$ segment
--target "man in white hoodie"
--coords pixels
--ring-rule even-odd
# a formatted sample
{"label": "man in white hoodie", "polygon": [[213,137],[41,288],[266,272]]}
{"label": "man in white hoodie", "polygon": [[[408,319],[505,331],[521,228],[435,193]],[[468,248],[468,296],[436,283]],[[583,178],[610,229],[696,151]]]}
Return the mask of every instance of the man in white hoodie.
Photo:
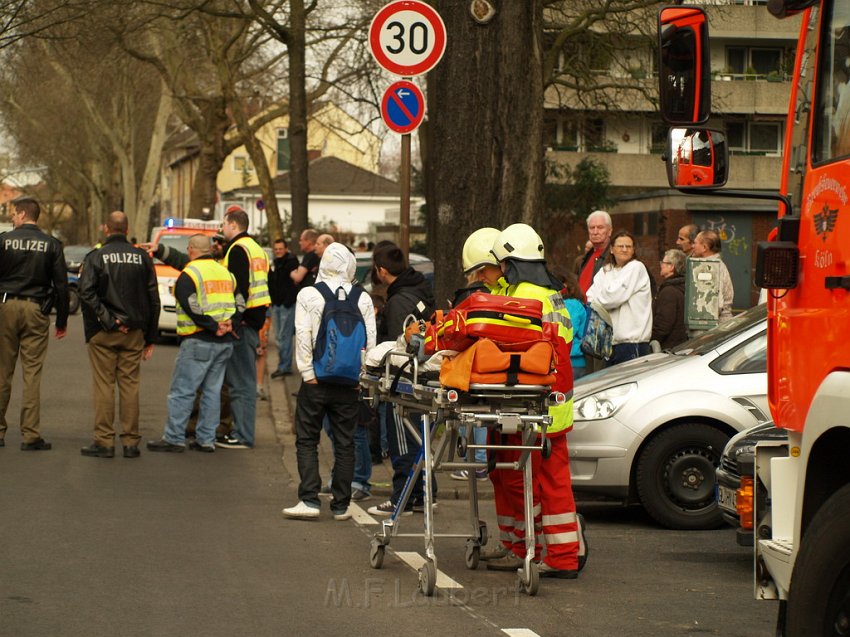
{"label": "man in white hoodie", "polygon": [[[353,437],[357,425],[359,388],[354,386],[318,381],[314,367],[314,353],[325,307],[325,299],[317,287],[306,287],[299,292],[296,303],[295,317],[296,339],[296,365],[302,377],[302,384],[299,390],[295,415],[296,449],[300,481],[298,490],[299,504],[282,510],[284,517],[299,519],[314,519],[320,516],[319,492],[321,487],[317,449],[322,429],[323,418],[327,413],[333,433],[335,458],[331,488],[332,493],[331,508],[336,521],[350,518],[349,507],[355,459]],[[350,295],[357,265],[353,253],[341,243],[332,243],[326,248],[320,262],[316,284],[323,282],[335,293],[340,287]],[[375,347],[376,331],[374,310],[370,295],[361,292],[358,301],[358,308],[364,320],[366,336],[365,349]]]}

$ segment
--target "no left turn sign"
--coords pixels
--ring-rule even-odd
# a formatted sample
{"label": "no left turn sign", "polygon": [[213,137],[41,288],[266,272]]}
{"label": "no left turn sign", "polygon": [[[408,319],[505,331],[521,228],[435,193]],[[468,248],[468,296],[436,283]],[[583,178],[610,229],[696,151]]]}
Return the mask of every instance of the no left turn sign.
{"label": "no left turn sign", "polygon": [[445,25],[437,12],[429,5],[419,0],[397,0],[381,8],[373,19],[369,32],[369,39],[371,52],[380,66],[389,72],[404,77],[411,77],[423,74],[433,68],[440,60],[445,50],[446,42]]}

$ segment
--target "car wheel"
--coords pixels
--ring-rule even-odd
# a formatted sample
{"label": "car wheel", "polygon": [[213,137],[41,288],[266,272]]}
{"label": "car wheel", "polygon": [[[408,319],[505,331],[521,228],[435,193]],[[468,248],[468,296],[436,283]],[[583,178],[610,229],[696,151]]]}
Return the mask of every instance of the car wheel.
{"label": "car wheel", "polygon": [[75,314],[79,311],[81,302],[78,289],[75,287],[69,287],[69,314]]}
{"label": "car wheel", "polygon": [[850,622],[850,555],[846,550],[850,534],[850,485],[839,490],[818,510],[807,529],[794,565],[791,590],[788,597],[785,635],[792,637],[815,635],[844,635]]}
{"label": "car wheel", "polygon": [[722,525],[722,516],[715,499],[715,471],[729,436],[715,428],[704,424],[682,424],[663,431],[653,438],[643,451],[638,461],[636,478],[638,494],[645,509],[656,521],[667,528],[684,530],[713,529]]}

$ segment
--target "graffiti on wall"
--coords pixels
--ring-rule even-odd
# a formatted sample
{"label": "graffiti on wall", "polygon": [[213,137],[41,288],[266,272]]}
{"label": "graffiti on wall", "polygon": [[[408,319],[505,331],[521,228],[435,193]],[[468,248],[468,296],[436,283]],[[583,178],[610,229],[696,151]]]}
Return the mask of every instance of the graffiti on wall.
{"label": "graffiti on wall", "polygon": [[726,251],[730,254],[736,256],[744,255],[749,251],[749,247],[746,236],[736,237],[736,225],[727,223],[723,216],[718,219],[707,219],[704,229],[712,230],[716,232],[724,245]]}

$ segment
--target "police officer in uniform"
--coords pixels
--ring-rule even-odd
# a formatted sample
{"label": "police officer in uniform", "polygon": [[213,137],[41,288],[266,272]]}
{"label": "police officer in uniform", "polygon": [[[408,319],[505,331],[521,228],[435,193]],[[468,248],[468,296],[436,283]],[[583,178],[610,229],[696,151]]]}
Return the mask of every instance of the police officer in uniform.
{"label": "police officer in uniform", "polygon": [[268,284],[269,261],[265,252],[247,232],[249,222],[247,214],[241,209],[229,209],[224,218],[222,232],[229,244],[222,263],[235,277],[237,290],[246,301],[246,308],[239,325],[232,326],[237,337],[232,354],[227,364],[226,382],[230,389],[232,414],[234,423],[233,432],[216,440],[216,445],[223,448],[245,449],[254,447],[257,387],[256,370],[257,349],[259,345],[259,332],[265,323],[267,310],[271,302]]}
{"label": "police officer in uniform", "polygon": [[83,262],[80,286],[85,335],[93,376],[95,412],[95,441],[80,451],[85,457],[114,457],[114,392],[117,384],[120,404],[119,417],[122,427],[121,437],[125,459],[139,457],[139,394],[141,361],[151,358],[157,333],[160,304],[156,276],[152,260],[145,251],[132,245],[127,239],[128,219],[123,211],[110,212],[105,228],[107,236],[102,247],[89,253]]}
{"label": "police officer in uniform", "polygon": [[49,450],[52,446],[40,436],[40,385],[42,368],[47,351],[50,321],[48,316],[55,300],[57,310],[55,336],[60,340],[66,333],[69,303],[66,267],[61,242],[41,231],[36,225],[40,212],[40,205],[33,198],[23,197],[11,202],[13,230],[0,236],[0,447],[4,446],[7,424],[5,416],[11,393],[12,379],[19,354],[22,362],[23,391],[20,421],[22,435],[21,450]]}

